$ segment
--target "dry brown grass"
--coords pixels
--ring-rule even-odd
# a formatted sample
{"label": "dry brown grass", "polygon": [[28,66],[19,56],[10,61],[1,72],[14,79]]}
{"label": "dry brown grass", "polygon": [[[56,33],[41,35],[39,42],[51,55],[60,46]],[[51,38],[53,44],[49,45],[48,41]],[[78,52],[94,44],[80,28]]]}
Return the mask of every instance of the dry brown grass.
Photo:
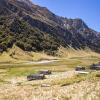
{"label": "dry brown grass", "polygon": [[100,54],[97,53],[92,51],[88,48],[84,49],[85,50],[81,49],[78,49],[76,50],[70,47],[68,48],[60,47],[57,53],[58,56],[67,58],[78,57],[92,57],[90,56],[96,57],[94,56],[99,57],[100,57]]}
{"label": "dry brown grass", "polygon": [[21,63],[29,61],[35,61],[46,60],[59,59],[56,57],[50,56],[46,54],[43,52],[26,52],[21,49],[18,47],[14,45],[12,48],[7,50],[7,52],[2,52],[4,53],[0,54],[0,63]]}
{"label": "dry brown grass", "polygon": [[[18,82],[19,78],[13,79],[12,82],[7,84],[7,83],[0,86],[0,98],[3,100],[34,100],[90,100],[88,99],[95,100],[99,100],[100,94],[100,80],[95,78],[92,78],[92,76],[95,77],[95,75],[99,73],[100,72],[94,72],[91,74],[91,78],[93,79],[88,78],[87,80],[83,81],[83,77],[85,78],[85,76],[75,77],[75,78],[70,77],[69,73],[68,71],[69,75],[68,73],[69,76],[64,79],[65,78],[61,75],[66,73],[55,74],[61,78],[60,80],[58,77],[56,77],[50,81],[49,79],[43,80],[27,82],[25,79],[22,79],[19,81]],[[41,87],[41,84],[52,84],[48,87]],[[56,84],[54,84],[54,80],[56,80]],[[66,83],[70,83],[72,85],[70,85]],[[20,82],[20,81],[24,81],[25,82]],[[89,77],[90,77],[90,75],[88,76]],[[81,83],[80,81],[81,78]],[[49,78],[49,76],[47,77]],[[17,83],[16,81],[17,79]],[[73,84],[72,82],[73,80]]]}

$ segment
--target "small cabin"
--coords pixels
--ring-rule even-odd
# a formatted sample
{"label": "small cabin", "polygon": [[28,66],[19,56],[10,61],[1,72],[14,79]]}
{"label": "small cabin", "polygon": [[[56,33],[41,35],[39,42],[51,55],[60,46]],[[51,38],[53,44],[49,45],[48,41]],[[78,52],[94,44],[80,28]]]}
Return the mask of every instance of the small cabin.
{"label": "small cabin", "polygon": [[78,66],[74,69],[77,71],[81,71],[85,70],[85,67]]}
{"label": "small cabin", "polygon": [[27,78],[28,81],[37,80],[41,80],[45,79],[45,75],[43,74],[31,74],[33,75],[28,75]]}
{"label": "small cabin", "polygon": [[95,70],[100,70],[100,62],[95,64],[90,65],[90,69]]}
{"label": "small cabin", "polygon": [[51,71],[49,70],[43,70],[39,71],[39,75],[40,74],[48,75],[51,74]]}
{"label": "small cabin", "polygon": [[97,74],[96,77],[100,77],[100,74]]}
{"label": "small cabin", "polygon": [[0,47],[0,53],[4,52],[3,51]]}

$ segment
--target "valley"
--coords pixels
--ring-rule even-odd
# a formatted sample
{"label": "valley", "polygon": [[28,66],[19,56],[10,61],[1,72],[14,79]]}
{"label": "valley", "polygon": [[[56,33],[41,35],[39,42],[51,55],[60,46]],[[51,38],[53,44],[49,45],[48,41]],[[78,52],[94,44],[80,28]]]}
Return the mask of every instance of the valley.
{"label": "valley", "polygon": [[[87,100],[90,98],[92,99],[99,100],[100,94],[100,90],[99,92],[100,86],[100,78],[95,76],[100,74],[100,71],[93,71],[89,70],[89,65],[100,61],[100,57],[99,55],[97,56],[90,56],[80,57],[76,56],[72,57],[55,57],[51,59],[46,60],[36,61],[32,63],[26,63],[29,62],[24,60],[23,62],[20,60],[16,62],[18,63],[8,63],[8,62],[5,64],[0,62],[0,90],[4,90],[2,91],[0,91],[0,99],[3,100],[16,100],[14,99],[20,100],[24,100],[22,99],[29,100],[54,100],[79,100],[77,99],[85,100],[83,99]],[[27,81],[27,75],[34,74],[38,72],[40,70],[51,70],[52,72],[52,74],[50,75],[46,75],[46,79],[42,80],[39,80]],[[85,66],[87,71],[90,73],[88,74],[79,74],[75,69],[77,65],[81,66]],[[35,57],[35,52],[34,55]]]}

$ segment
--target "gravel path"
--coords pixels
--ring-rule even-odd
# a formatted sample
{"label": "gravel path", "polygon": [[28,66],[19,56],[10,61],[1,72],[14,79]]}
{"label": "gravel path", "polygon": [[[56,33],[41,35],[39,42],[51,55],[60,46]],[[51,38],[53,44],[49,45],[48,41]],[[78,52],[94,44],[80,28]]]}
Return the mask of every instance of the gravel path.
{"label": "gravel path", "polygon": [[60,61],[58,60],[44,60],[40,61],[30,61],[18,63],[1,63],[0,66],[1,66],[4,65],[2,66],[7,65],[24,65],[37,64],[44,64],[51,63],[56,61]]}

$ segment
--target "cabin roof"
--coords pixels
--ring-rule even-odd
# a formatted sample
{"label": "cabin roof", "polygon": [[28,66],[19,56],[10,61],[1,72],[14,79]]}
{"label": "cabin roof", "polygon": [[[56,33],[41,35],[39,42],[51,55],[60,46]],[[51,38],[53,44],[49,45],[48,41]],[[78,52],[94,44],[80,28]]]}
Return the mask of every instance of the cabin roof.
{"label": "cabin roof", "polygon": [[4,50],[0,49],[0,53],[1,52]]}
{"label": "cabin roof", "polygon": [[49,70],[39,70],[42,72],[47,72],[51,70]]}
{"label": "cabin roof", "polygon": [[100,65],[97,65],[95,66],[92,67],[96,67],[100,68]]}
{"label": "cabin roof", "polygon": [[99,63],[93,64],[92,67],[96,67],[100,68],[100,61]]}
{"label": "cabin roof", "polygon": [[44,74],[31,74],[33,75],[28,75],[31,76],[44,76]]}

